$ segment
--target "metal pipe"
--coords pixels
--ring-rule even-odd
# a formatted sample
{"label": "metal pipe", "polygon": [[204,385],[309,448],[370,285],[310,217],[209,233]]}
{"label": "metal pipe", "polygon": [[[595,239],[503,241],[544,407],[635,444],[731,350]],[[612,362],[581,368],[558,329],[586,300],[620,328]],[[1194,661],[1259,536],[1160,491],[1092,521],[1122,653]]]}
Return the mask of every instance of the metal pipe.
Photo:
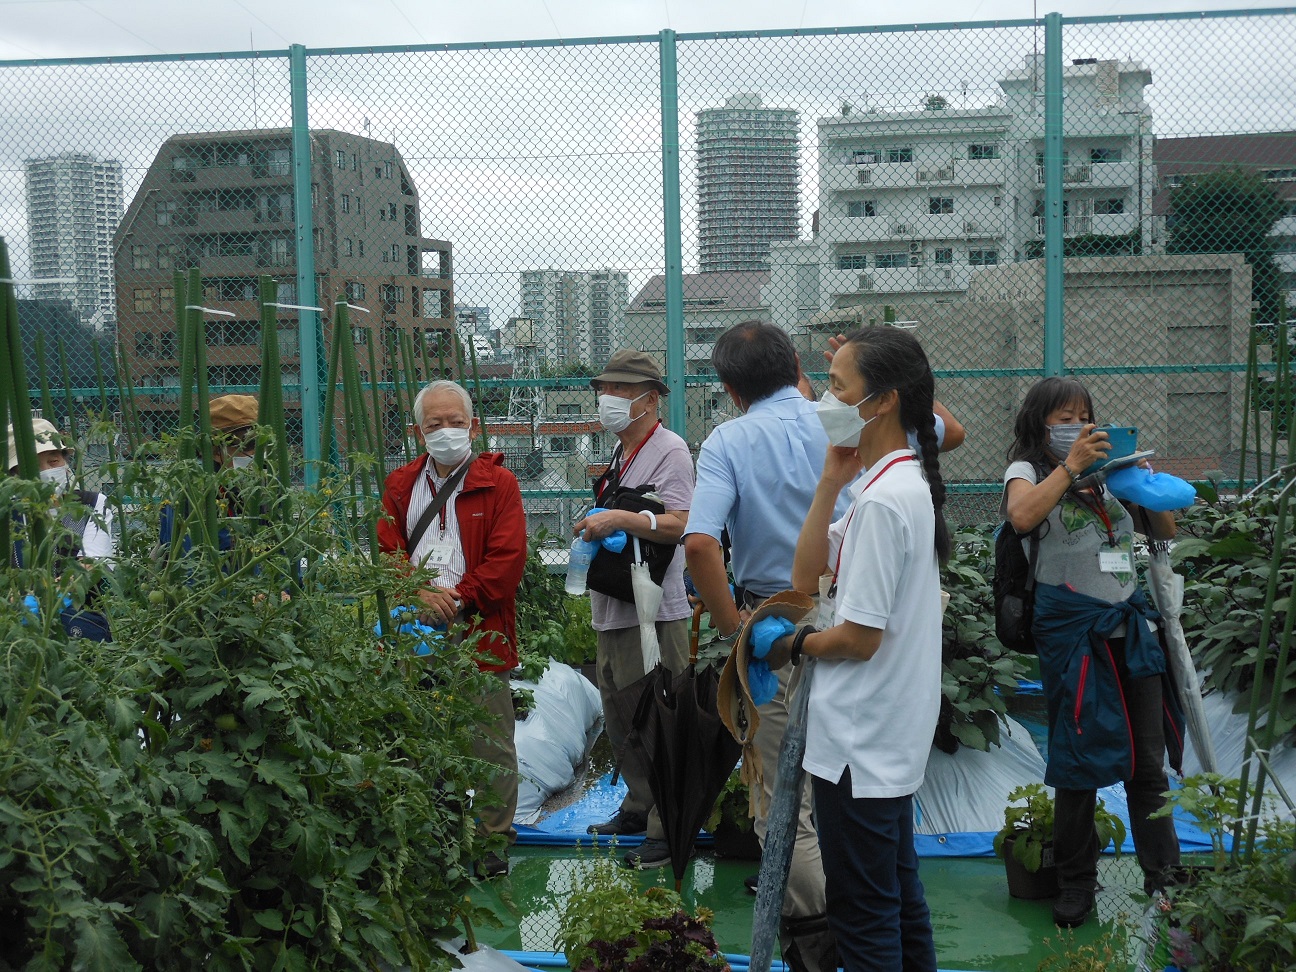
{"label": "metal pipe", "polygon": [[1064,374],[1063,289],[1064,256],[1063,217],[1063,81],[1062,58],[1062,17],[1057,12],[1045,15],[1045,86],[1044,151],[1045,203],[1044,212],[1045,244],[1044,371],[1049,377]]}
{"label": "metal pipe", "polygon": [[659,41],[661,108],[666,326],[666,383],[671,393],[668,399],[667,425],[678,434],[685,434],[686,408],[684,389],[685,356],[683,308],[681,214],[679,162],[678,91],[675,34],[672,30],[662,30]]}
{"label": "metal pipe", "polygon": [[[307,308],[317,304],[316,288],[312,191],[312,155],[308,115],[306,49],[301,44],[290,47],[290,66],[294,216],[296,225],[297,293],[296,301]],[[303,309],[299,318],[299,367],[301,378],[300,392],[305,484],[313,489],[319,481],[319,463],[321,382],[317,336],[320,332],[317,311]]]}

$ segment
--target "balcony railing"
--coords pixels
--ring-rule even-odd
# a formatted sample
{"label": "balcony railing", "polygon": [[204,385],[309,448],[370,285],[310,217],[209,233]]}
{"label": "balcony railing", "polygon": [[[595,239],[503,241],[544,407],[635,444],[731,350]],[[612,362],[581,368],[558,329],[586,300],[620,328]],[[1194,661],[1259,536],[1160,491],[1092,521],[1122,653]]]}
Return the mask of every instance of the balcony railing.
{"label": "balcony railing", "polygon": [[[1088,235],[1092,233],[1092,216],[1079,216],[1071,217],[1063,217],[1063,234],[1067,236],[1078,235]],[[1046,217],[1035,217],[1035,235],[1042,237],[1045,233]]]}
{"label": "balcony railing", "polygon": [[[1089,163],[1064,164],[1063,171],[1063,183],[1088,183],[1092,181],[1092,167]],[[1039,186],[1045,184],[1044,166],[1036,166],[1036,181]]]}

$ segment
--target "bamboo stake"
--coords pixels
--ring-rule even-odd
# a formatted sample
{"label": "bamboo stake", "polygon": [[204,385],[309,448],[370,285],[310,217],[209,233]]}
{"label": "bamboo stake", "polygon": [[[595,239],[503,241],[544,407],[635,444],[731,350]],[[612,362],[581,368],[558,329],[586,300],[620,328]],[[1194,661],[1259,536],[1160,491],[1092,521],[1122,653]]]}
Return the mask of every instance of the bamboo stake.
{"label": "bamboo stake", "polygon": [[374,412],[375,440],[375,454],[378,464],[378,477],[380,482],[385,483],[386,479],[385,453],[386,449],[386,427],[381,392],[379,386],[376,354],[372,340],[367,343],[369,364],[370,389]]}
{"label": "bamboo stake", "polygon": [[55,414],[48,376],[44,335],[43,331],[38,330],[35,335],[35,350],[41,394],[43,416],[58,428],[59,423]]}
{"label": "bamboo stake", "polygon": [[345,300],[341,300],[334,304],[333,338],[329,354],[321,435],[322,439],[320,453],[322,460],[337,467],[341,465],[336,441],[335,418],[336,386],[338,381],[340,346],[338,314],[345,312]]}
{"label": "bamboo stake", "polygon": [[71,380],[64,341],[60,336],[58,345],[61,373],[67,413],[68,433],[78,442],[78,447],[74,453],[75,473],[79,479],[84,473],[83,449],[81,439],[77,432]]}
{"label": "bamboo stake", "polygon": [[[26,375],[14,285],[7,282],[0,285],[0,336],[7,351],[8,366],[0,368],[5,374],[9,416],[14,432],[16,457],[5,456],[6,470],[16,463],[20,477],[35,480],[39,477],[30,399]],[[30,519],[28,567],[45,564],[51,553],[45,543],[45,525],[39,517]],[[0,236],[0,279],[8,280],[12,277],[7,245]],[[6,544],[6,554],[12,549]],[[7,512],[2,518],[8,521]]]}
{"label": "bamboo stake", "polygon": [[1241,439],[1238,481],[1238,496],[1245,492],[1245,484],[1246,460],[1248,448],[1248,426],[1252,409],[1253,387],[1257,379],[1257,356],[1255,327],[1251,326],[1248,332],[1248,347],[1244,386],[1241,432]]}

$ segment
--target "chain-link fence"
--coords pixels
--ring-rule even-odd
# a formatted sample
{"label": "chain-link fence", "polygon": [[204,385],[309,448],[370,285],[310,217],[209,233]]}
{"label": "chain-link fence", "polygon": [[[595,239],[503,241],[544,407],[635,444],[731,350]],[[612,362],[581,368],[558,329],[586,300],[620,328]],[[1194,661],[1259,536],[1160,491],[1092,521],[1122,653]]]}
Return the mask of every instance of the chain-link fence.
{"label": "chain-link fence", "polygon": [[[57,423],[83,424],[89,410],[119,411],[118,387],[132,386],[146,436],[174,429],[179,387],[172,274],[196,266],[203,276],[212,389],[255,391],[262,385],[257,277],[277,279],[285,409],[290,434],[306,459],[315,458],[328,351],[339,336],[351,344],[391,456],[407,451],[408,386],[448,374],[472,387],[490,439],[522,481],[533,526],[565,527],[616,443],[598,424],[589,379],[620,346],[657,354],[673,388],[665,418],[694,446],[736,410],[710,367],[715,338],[732,324],[759,317],[790,332],[816,392],[822,389],[826,338],[847,327],[892,321],[915,329],[939,372],[938,398],[967,427],[967,443],[944,459],[957,521],[991,519],[1016,405],[1039,375],[1069,371],[1090,384],[1100,420],[1135,426],[1164,469],[1197,479],[1216,469],[1236,479],[1247,403],[1264,423],[1275,396],[1264,367],[1296,278],[1296,130],[1289,103],[1296,10],[1273,11],[885,28],[383,49],[0,63],[8,136],[0,169],[0,225],[20,280],[18,296],[32,374],[47,373]],[[337,298],[354,305],[346,335],[332,326]],[[1249,389],[1245,362],[1254,339],[1260,368]],[[1263,441],[1287,432],[1263,424]],[[300,356],[320,335],[321,354]]]}

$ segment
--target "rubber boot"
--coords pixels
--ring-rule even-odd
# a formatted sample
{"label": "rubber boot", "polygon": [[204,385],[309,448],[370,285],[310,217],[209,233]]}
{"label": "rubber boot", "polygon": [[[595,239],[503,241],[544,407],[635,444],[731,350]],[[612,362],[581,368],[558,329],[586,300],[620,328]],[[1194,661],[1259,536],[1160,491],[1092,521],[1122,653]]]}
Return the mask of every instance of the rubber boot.
{"label": "rubber boot", "polygon": [[784,917],[780,923],[780,942],[784,961],[792,972],[837,972],[839,966],[834,937],[830,929],[826,913],[808,916]]}

